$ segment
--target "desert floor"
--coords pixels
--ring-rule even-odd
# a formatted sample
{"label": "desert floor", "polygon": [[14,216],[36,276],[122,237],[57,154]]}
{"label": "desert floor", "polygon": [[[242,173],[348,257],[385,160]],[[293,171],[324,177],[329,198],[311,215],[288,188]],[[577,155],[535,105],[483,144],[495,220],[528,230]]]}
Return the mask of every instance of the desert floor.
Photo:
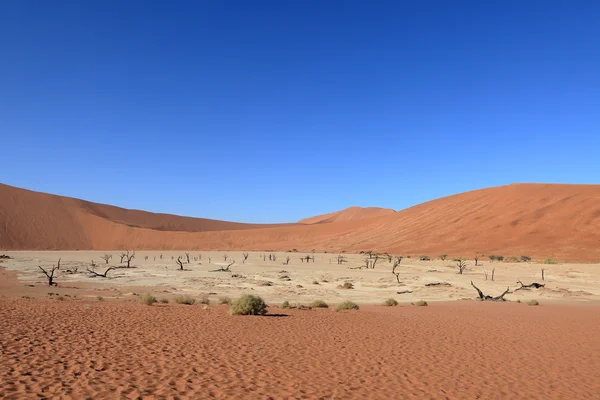
{"label": "desert floor", "polygon": [[[300,262],[301,253],[277,253],[277,261],[263,260],[263,253],[251,253],[244,264],[240,252],[227,252],[236,262],[229,272],[209,272],[231,263],[224,261],[224,252],[210,252],[190,254],[191,260],[180,272],[174,260],[183,252],[156,252],[137,252],[132,263],[133,267],[110,270],[108,278],[90,277],[86,270],[94,259],[97,273],[106,270],[99,252],[7,252],[13,258],[0,263],[0,398],[239,398],[258,399],[279,398],[578,399],[600,399],[600,269],[595,265],[558,264],[554,265],[493,263],[469,269],[459,276],[451,261],[402,260],[398,284],[387,259],[380,259],[374,269],[352,269],[364,264],[364,255],[346,255],[349,262],[338,266],[337,255],[315,254],[315,263]],[[217,305],[220,296],[234,298],[243,293],[259,294],[270,304],[268,316],[229,316],[226,305]],[[485,292],[497,296],[520,279],[524,283],[541,282],[541,268],[545,268],[545,288],[508,293],[503,303],[471,301],[477,294],[470,284],[471,279]],[[361,310],[336,312],[331,309],[283,309],[276,306],[283,300],[305,305],[318,298],[333,304],[349,299],[358,302]],[[178,293],[211,300],[211,305],[142,304],[137,296],[142,292],[171,300]],[[61,257],[61,265],[57,278],[58,287],[48,287],[38,266],[51,267]],[[390,296],[401,303],[396,308],[378,305]],[[495,268],[495,281],[486,280],[483,271]],[[428,307],[413,307],[411,300],[428,300]],[[117,266],[119,252],[114,250],[110,265]],[[525,305],[528,299],[539,299],[540,306]],[[346,281],[354,284],[354,289],[337,288]],[[424,286],[438,281],[449,285]]]}

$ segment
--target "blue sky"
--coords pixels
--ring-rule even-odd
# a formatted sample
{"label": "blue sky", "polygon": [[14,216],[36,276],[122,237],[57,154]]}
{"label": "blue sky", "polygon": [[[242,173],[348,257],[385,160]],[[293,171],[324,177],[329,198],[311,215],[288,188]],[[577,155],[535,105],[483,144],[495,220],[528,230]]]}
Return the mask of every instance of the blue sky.
{"label": "blue sky", "polygon": [[600,183],[600,3],[592,1],[236,1],[15,1],[0,1],[0,139],[0,183],[132,208],[210,218],[254,222],[283,222],[356,205],[401,209],[431,199],[473,189],[519,182]]}

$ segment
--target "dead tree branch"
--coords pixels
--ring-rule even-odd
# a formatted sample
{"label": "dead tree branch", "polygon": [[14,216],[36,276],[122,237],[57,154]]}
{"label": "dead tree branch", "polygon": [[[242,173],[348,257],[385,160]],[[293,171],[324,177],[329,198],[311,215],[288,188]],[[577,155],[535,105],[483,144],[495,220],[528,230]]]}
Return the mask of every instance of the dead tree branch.
{"label": "dead tree branch", "polygon": [[541,288],[545,287],[545,284],[541,284],[534,282],[530,284],[526,285],[525,285],[519,280],[516,282],[521,285],[520,286],[520,287],[516,289],[515,290],[515,291],[522,290],[528,290],[532,288],[538,289]]}
{"label": "dead tree branch", "polygon": [[236,261],[232,261],[227,267],[221,267],[218,269],[216,270],[212,270],[208,272],[231,272],[230,269],[230,268],[235,262]]}
{"label": "dead tree branch", "polygon": [[509,293],[510,293],[510,288],[507,288],[501,295],[494,297],[488,295],[484,295],[484,294],[479,288],[475,286],[473,282],[471,280],[471,284],[475,289],[478,293],[479,297],[482,301],[505,301],[504,296]]}
{"label": "dead tree branch", "polygon": [[46,272],[46,270],[40,266],[38,266],[46,276],[48,280],[48,284],[49,286],[53,286],[53,285],[57,286],[57,284],[58,283],[54,282],[55,275],[54,277],[55,271],[59,269],[59,263],[58,266],[53,266],[49,273],[47,270]]}
{"label": "dead tree branch", "polygon": [[[248,258],[249,257],[249,253],[244,253],[242,254],[243,258],[243,263],[245,263],[245,262]],[[289,257],[287,258],[289,259]],[[289,262],[289,260],[287,261]]]}
{"label": "dead tree branch", "polygon": [[180,256],[179,258],[178,256],[178,260],[177,258],[176,262],[179,266],[180,267],[179,270],[183,271],[184,267],[183,269],[183,263]]}
{"label": "dead tree branch", "polygon": [[96,272],[92,269],[87,268],[87,271],[95,276],[100,277],[107,278],[107,273],[111,270],[115,269],[115,267],[110,267],[102,274]]}
{"label": "dead tree branch", "polygon": [[396,276],[397,281],[399,284],[401,283],[399,279],[399,277],[400,273],[396,273],[395,270],[399,265],[400,263],[400,261],[396,260],[393,265],[392,273]]}
{"label": "dead tree branch", "polygon": [[125,254],[127,264],[127,268],[131,268],[130,267],[131,260],[135,257],[135,250],[134,252],[130,254],[129,250],[127,250],[126,256]]}
{"label": "dead tree branch", "polygon": [[101,258],[101,259],[105,260],[105,263],[108,264],[110,260],[112,257],[113,256],[109,254],[105,254],[99,258]]}

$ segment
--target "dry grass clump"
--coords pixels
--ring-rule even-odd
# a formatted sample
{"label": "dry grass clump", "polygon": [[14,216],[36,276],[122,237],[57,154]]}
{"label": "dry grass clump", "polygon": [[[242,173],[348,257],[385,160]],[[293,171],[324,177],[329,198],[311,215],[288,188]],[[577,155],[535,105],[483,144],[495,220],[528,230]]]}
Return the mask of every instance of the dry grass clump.
{"label": "dry grass clump", "polygon": [[141,298],[140,299],[142,303],[142,304],[150,306],[157,302],[157,300],[154,296],[150,295],[143,295],[139,297]]}
{"label": "dry grass clump", "polygon": [[392,298],[388,298],[390,299],[385,300],[383,304],[383,305],[388,306],[398,306],[399,303],[394,299]]}
{"label": "dry grass clump", "polygon": [[220,296],[218,300],[219,304],[231,304],[231,299],[229,297],[222,296],[221,298]]}
{"label": "dry grass clump", "polygon": [[281,305],[280,308],[284,309],[288,309],[291,308],[291,305],[289,301],[285,300]]}
{"label": "dry grass clump", "polygon": [[99,301],[103,301],[105,299],[101,296],[97,296],[97,300]]}
{"label": "dry grass clump", "polygon": [[229,311],[231,315],[262,315],[266,314],[267,306],[263,299],[258,296],[246,294],[235,300],[231,303]]}
{"label": "dry grass clump", "polygon": [[263,282],[262,282],[258,285],[261,286],[273,286],[273,283],[269,281],[265,281]]}
{"label": "dry grass clump", "polygon": [[420,300],[414,303],[412,303],[413,305],[418,306],[428,306],[428,303],[427,302],[423,300]]}
{"label": "dry grass clump", "polygon": [[203,296],[200,301],[200,304],[209,305],[210,305],[210,300],[208,296]]}
{"label": "dry grass clump", "polygon": [[163,304],[167,304],[169,303],[169,299],[165,298],[162,298],[158,301],[161,301],[159,302]]}
{"label": "dry grass clump", "polygon": [[355,303],[351,301],[344,301],[344,302],[338,305],[337,306],[335,309],[336,311],[349,310],[359,310],[359,306]]}
{"label": "dry grass clump", "polygon": [[56,297],[56,300],[60,301],[64,301],[65,299],[66,298],[61,295],[60,295]]}
{"label": "dry grass clump", "polygon": [[191,305],[195,304],[196,301],[197,300],[192,297],[188,295],[181,295],[173,297],[176,304],[180,304]]}
{"label": "dry grass clump", "polygon": [[534,299],[535,300],[531,300],[526,303],[531,306],[535,306],[539,305],[539,302],[538,301]]}
{"label": "dry grass clump", "polygon": [[327,308],[329,307],[327,303],[325,301],[321,300],[316,300],[311,303],[310,302],[310,307],[315,308]]}
{"label": "dry grass clump", "polygon": [[319,285],[319,281],[315,280],[312,282],[312,284],[317,285]]}

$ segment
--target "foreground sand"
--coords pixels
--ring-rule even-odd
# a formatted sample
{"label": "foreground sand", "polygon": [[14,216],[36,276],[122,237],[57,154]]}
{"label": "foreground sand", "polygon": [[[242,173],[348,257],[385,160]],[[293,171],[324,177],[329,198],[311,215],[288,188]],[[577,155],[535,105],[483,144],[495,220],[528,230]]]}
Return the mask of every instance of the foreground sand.
{"label": "foreground sand", "polygon": [[0,297],[0,398],[13,399],[45,397],[102,398],[242,398],[253,399],[286,398],[521,399],[595,399],[600,395],[600,336],[596,334],[600,323],[600,307],[592,305],[543,305],[536,307],[513,303],[486,303],[467,301],[433,304],[427,307],[404,306],[396,307],[369,306],[357,311],[336,312],[326,309],[305,311],[271,308],[272,317],[234,317],[227,314],[226,306],[155,305],[151,307],[122,301],[43,300]]}

